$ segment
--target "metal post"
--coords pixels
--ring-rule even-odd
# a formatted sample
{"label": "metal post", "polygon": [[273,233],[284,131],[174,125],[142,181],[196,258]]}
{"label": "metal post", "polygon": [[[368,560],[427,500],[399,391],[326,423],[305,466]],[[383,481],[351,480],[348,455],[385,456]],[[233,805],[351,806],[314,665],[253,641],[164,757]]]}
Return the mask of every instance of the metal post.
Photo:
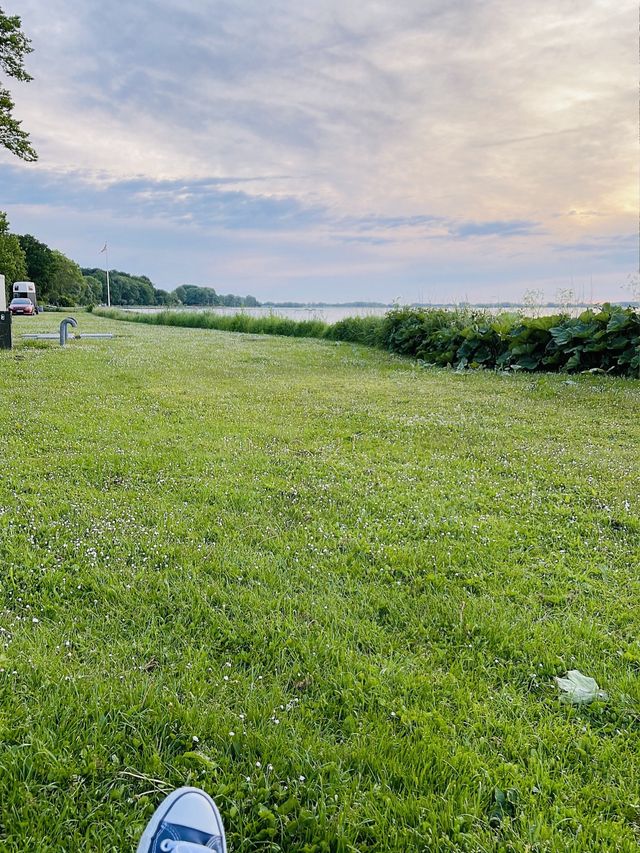
{"label": "metal post", "polygon": [[72,317],[66,317],[60,324],[59,330],[59,334],[60,346],[64,347],[68,339],[68,326],[71,325],[74,327],[77,327],[77,321]]}
{"label": "metal post", "polygon": [[11,349],[12,345],[11,324],[11,314],[6,305],[5,276],[0,274],[0,349]]}
{"label": "metal post", "polygon": [[107,296],[107,306],[110,307],[111,306],[110,295],[110,285],[109,272],[108,249],[108,245],[106,241],[104,246],[99,253],[105,253],[106,278]]}
{"label": "metal post", "polygon": [[109,267],[108,254],[108,250],[105,243],[106,270],[106,274],[107,296],[107,303],[108,307],[111,307],[110,294],[110,290]]}

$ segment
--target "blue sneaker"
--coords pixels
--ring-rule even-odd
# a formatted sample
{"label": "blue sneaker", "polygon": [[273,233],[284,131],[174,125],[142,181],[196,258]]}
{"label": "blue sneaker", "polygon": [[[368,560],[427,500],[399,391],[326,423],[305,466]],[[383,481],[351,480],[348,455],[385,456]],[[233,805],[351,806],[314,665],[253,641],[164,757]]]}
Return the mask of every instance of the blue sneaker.
{"label": "blue sneaker", "polygon": [[225,834],[223,824],[218,810],[212,798],[199,788],[183,787],[168,795],[151,817],[137,848],[137,853],[163,853],[170,850],[174,853],[205,853],[212,850],[216,853],[227,853]]}

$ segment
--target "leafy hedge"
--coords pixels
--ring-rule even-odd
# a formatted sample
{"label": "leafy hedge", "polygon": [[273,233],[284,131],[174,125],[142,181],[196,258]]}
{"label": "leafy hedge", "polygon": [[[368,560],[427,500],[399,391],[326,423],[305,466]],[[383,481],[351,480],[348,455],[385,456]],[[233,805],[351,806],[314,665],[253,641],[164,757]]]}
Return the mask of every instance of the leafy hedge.
{"label": "leafy hedge", "polygon": [[459,310],[453,311],[408,309],[404,308],[394,309],[386,315],[378,343],[385,348],[435,364],[448,365],[458,368],[476,367],[528,370],[602,372],[637,376],[640,372],[640,315],[630,308],[604,304],[600,309],[587,309],[577,317],[562,315],[529,318],[516,314],[491,315],[484,312]]}
{"label": "leafy hedge", "polygon": [[180,326],[347,341],[378,347],[432,364],[457,368],[490,368],[494,369],[595,372],[640,376],[640,315],[632,309],[606,303],[598,309],[588,309],[577,317],[560,314],[531,319],[515,313],[494,314],[468,309],[422,309],[403,307],[394,308],[383,317],[350,317],[331,325],[318,320],[296,321],[273,314],[263,317],[252,317],[246,314],[228,316],[207,312],[168,311],[144,314],[98,309],[96,313],[116,319],[155,324]]}

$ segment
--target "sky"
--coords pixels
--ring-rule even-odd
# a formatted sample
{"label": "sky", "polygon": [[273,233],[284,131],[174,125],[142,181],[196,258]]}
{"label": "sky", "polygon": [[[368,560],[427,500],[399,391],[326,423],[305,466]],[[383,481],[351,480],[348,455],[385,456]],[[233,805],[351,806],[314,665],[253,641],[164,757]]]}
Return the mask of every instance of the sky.
{"label": "sky", "polygon": [[87,267],[104,265],[101,247],[108,241],[110,267],[150,277],[156,286],[171,290],[184,282],[274,301],[490,302],[521,299],[528,290],[551,301],[568,289],[588,300],[627,299],[629,278],[638,272],[638,8],[634,0],[309,0],[149,0],[133,4],[122,0],[2,0],[5,14],[19,14],[35,51],[26,60],[32,83],[9,82],[17,112],[39,155],[38,163],[26,163],[0,151],[0,208],[7,211],[13,232],[30,233]]}

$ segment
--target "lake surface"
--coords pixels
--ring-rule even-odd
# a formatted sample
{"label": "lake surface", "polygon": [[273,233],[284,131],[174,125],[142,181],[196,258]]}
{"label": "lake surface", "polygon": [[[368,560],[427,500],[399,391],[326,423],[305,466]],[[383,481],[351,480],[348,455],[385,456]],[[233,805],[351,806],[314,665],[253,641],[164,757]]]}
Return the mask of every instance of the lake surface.
{"label": "lake surface", "polygon": [[[254,317],[260,317],[274,315],[298,321],[303,320],[319,320],[331,324],[348,317],[383,316],[392,307],[350,307],[340,306],[293,308],[267,307],[197,307],[181,306],[177,308],[168,310],[193,311],[204,311],[220,315],[229,315],[244,314]],[[166,309],[155,306],[147,306],[149,307],[131,308],[124,309],[142,313],[156,313]]]}
{"label": "lake surface", "polygon": [[[384,316],[392,306],[380,307],[359,307],[337,306],[292,308],[261,306],[263,307],[207,307],[183,306],[167,309],[161,306],[144,306],[123,309],[143,313],[157,313],[164,310],[195,311],[196,312],[205,311],[221,315],[235,315],[240,313],[255,317],[274,315],[298,321],[303,320],[318,320],[331,324],[348,317]],[[576,317],[588,306],[555,307],[545,306],[533,308],[527,307],[519,307],[482,309],[494,314],[505,313],[519,313],[529,316],[541,316],[566,313]],[[453,309],[460,306],[452,305],[436,305],[432,307]]]}

